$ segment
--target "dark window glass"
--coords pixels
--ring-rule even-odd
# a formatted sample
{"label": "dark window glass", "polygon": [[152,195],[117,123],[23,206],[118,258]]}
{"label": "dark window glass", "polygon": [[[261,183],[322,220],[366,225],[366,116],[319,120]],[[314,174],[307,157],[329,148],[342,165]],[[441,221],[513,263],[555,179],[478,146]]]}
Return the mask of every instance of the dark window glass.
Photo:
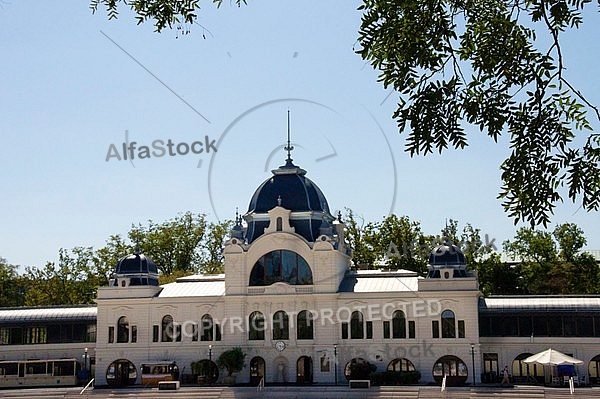
{"label": "dark window glass", "polygon": [[394,338],[406,338],[406,320],[404,312],[400,311],[401,310],[397,310],[393,313],[392,320],[392,331],[393,329],[392,336]]}
{"label": "dark window glass", "polygon": [[458,323],[458,338],[465,338],[465,324],[464,320],[459,320]]}
{"label": "dark window glass", "polygon": [[344,339],[348,339],[348,323],[346,322],[342,322],[341,325],[341,338]]}
{"label": "dark window glass", "polygon": [[512,336],[514,337],[518,336],[518,320],[516,316],[506,316],[502,322],[502,335],[505,336]]}
{"label": "dark window glass", "polygon": [[298,284],[297,280],[298,274],[298,269],[297,260],[298,256],[294,252],[286,251],[282,251],[282,261],[281,265],[282,269],[282,276],[281,281],[288,282],[286,283],[294,285]]}
{"label": "dark window glass", "polygon": [[137,326],[132,326],[131,329],[131,341],[132,343],[136,343],[137,341]]}
{"label": "dark window glass", "polygon": [[285,340],[289,339],[289,318],[288,314],[284,311],[277,311],[273,316],[272,327],[273,325],[273,339],[278,340],[286,339]]}
{"label": "dark window glass", "polygon": [[563,317],[563,324],[564,336],[570,337],[577,336],[577,319],[573,317],[568,316],[564,316],[566,317]]}
{"label": "dark window glass", "polygon": [[221,341],[221,331],[220,326],[219,324],[215,324],[215,340],[217,341]]}
{"label": "dark window glass", "polygon": [[439,338],[439,321],[435,320],[433,320],[432,323],[432,337],[435,338]]}
{"label": "dark window glass", "polygon": [[172,316],[168,315],[165,315],[162,320],[162,325],[161,340],[163,342],[172,342],[175,334],[173,320]]}
{"label": "dark window glass", "polygon": [[533,334],[536,336],[548,336],[547,321],[546,316],[534,316],[532,317],[533,321]]}
{"label": "dark window glass", "polygon": [[455,317],[454,313],[450,310],[443,311],[441,316],[442,326],[442,338],[456,338],[456,332]]}
{"label": "dark window glass", "polygon": [[520,316],[518,317],[519,329],[519,336],[524,337],[528,337],[532,336],[533,332],[533,326],[531,316]]}
{"label": "dark window glass", "polygon": [[313,316],[311,312],[306,310],[303,310],[298,314],[297,319],[297,339],[313,339],[314,335],[313,330]]}
{"label": "dark window glass", "polygon": [[96,324],[89,324],[87,325],[86,326],[86,342],[96,342],[96,333],[97,329]]}
{"label": "dark window glass", "polygon": [[416,336],[416,334],[415,321],[410,321],[408,322],[409,332],[409,338],[415,338]]}
{"label": "dark window glass", "polygon": [[157,325],[153,325],[153,337],[152,341],[154,342],[158,342],[159,340],[159,326]]}
{"label": "dark window glass", "polygon": [[108,329],[108,343],[113,343],[114,341],[114,328],[113,326],[109,326]]}
{"label": "dark window glass", "polygon": [[362,313],[358,311],[354,311],[351,316],[350,325],[350,333],[351,339],[364,339],[364,319]]}
{"label": "dark window glass", "polygon": [[175,337],[175,341],[180,342],[181,342],[182,338],[182,328],[180,324],[176,324],[175,327],[176,336]]}
{"label": "dark window glass", "polygon": [[125,343],[129,342],[129,323],[127,317],[123,316],[118,319],[117,328],[117,342],[120,343]]}
{"label": "dark window glass", "polygon": [[197,342],[199,338],[198,325],[194,323],[193,325],[192,323],[192,340],[193,342]]}
{"label": "dark window glass", "polygon": [[258,259],[254,265],[250,275],[249,286],[259,286],[270,285],[277,282],[283,282],[294,285],[309,285],[313,283],[312,276],[312,272],[307,262],[301,256],[294,252],[285,250],[277,250],[268,253]]}
{"label": "dark window glass", "polygon": [[[48,333],[48,343],[60,343],[60,325],[48,325],[47,329]],[[88,340],[87,342],[92,342]]]}
{"label": "dark window glass", "polygon": [[480,316],[479,319],[479,332],[480,336],[482,336],[486,337],[491,335],[490,323],[491,321],[489,316]]}
{"label": "dark window glass", "polygon": [[582,316],[584,317],[577,318],[577,335],[581,337],[593,337],[594,335],[593,322],[593,318],[589,316]]}
{"label": "dark window glass", "polygon": [[547,318],[549,336],[552,336],[559,337],[563,336],[562,321],[562,317],[558,316],[553,316]]}
{"label": "dark window glass", "polygon": [[76,323],[78,324],[73,324],[73,328],[72,329],[73,333],[73,337],[72,342],[86,342],[87,329],[87,325],[86,324],[82,324]]}
{"label": "dark window glass", "polygon": [[383,321],[383,338],[390,338],[390,321]]}
{"label": "dark window glass", "polygon": [[373,326],[372,321],[366,321],[366,338],[368,339],[372,339],[373,337]]}
{"label": "dark window glass", "polygon": [[206,314],[202,316],[201,321],[201,331],[200,340],[203,341],[212,341],[213,339],[213,319],[211,315],[207,314]]}
{"label": "dark window glass", "polygon": [[251,313],[249,317],[249,329],[248,327],[249,335],[249,340],[265,340],[264,333],[264,315],[260,312],[256,311]]}

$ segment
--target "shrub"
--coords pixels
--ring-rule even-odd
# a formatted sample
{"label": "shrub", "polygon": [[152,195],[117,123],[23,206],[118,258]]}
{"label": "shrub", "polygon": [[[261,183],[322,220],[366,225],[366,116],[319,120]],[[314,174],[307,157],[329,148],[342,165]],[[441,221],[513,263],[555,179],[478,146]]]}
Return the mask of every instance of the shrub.
{"label": "shrub", "polygon": [[376,371],[376,366],[370,363],[365,361],[359,362],[354,362],[350,364],[350,368],[349,379],[352,380],[365,380],[370,379],[370,374]]}
{"label": "shrub", "polygon": [[239,346],[235,348],[222,352],[217,361],[217,365],[219,368],[227,370],[229,377],[235,372],[241,371],[244,366],[244,360],[246,355]]}

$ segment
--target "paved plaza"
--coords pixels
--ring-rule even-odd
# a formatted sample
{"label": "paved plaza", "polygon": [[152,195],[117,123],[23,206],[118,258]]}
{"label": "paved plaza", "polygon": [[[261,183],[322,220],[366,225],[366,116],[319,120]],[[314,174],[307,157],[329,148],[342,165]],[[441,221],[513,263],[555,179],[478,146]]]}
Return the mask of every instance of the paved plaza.
{"label": "paved plaza", "polygon": [[265,398],[284,399],[288,398],[307,399],[313,398],[344,399],[376,399],[380,398],[409,399],[431,399],[435,398],[462,399],[484,399],[499,398],[514,399],[521,398],[544,399],[589,398],[600,398],[600,387],[594,387],[576,388],[574,394],[570,394],[568,388],[555,388],[532,386],[496,387],[452,387],[441,393],[440,387],[430,386],[382,387],[373,387],[369,389],[350,389],[344,386],[272,386],[268,386],[261,390],[251,387],[184,387],[177,391],[159,391],[155,388],[105,389],[99,389],[91,390],[81,393],[81,388],[60,388],[0,390],[0,399],[64,399],[89,398],[93,399],[146,398],[159,398],[238,399]]}

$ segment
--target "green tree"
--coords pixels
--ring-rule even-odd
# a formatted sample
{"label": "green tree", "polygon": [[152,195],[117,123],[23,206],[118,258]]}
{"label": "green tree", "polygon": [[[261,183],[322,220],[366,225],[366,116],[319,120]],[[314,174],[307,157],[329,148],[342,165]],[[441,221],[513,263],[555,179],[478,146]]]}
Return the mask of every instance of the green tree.
{"label": "green tree", "polygon": [[[501,166],[503,183],[499,197],[503,199],[503,206],[516,223],[522,219],[533,225],[548,223],[556,202],[561,200],[560,187],[568,186],[568,196],[574,201],[581,199],[584,210],[597,210],[600,204],[600,135],[594,132],[585,112],[591,109],[599,120],[600,112],[568,81],[559,37],[567,30],[579,27],[583,20],[582,11],[590,1],[520,0],[469,1],[455,0],[365,0],[360,9],[364,11],[358,38],[361,47],[357,52],[375,68],[381,71],[379,78],[385,87],[392,87],[399,95],[398,107],[394,115],[401,133],[408,129],[406,149],[411,155],[441,152],[449,147],[462,148],[467,146],[466,124],[473,125],[496,141],[501,134],[509,133],[511,153]],[[549,40],[539,40],[544,33]]]}
{"label": "green tree", "polygon": [[532,294],[588,294],[597,293],[599,286],[599,270],[597,262],[592,256],[580,251],[586,242],[583,231],[574,224],[560,224],[554,229],[553,233],[526,228],[519,229],[513,241],[505,241],[504,246],[505,251],[519,262],[517,266],[519,277],[523,282],[522,286],[525,293]]}
{"label": "green tree", "polygon": [[98,278],[96,265],[92,248],[77,247],[71,250],[60,249],[58,262],[47,262],[43,268],[31,267],[26,267],[24,276],[26,283],[25,305],[32,306],[63,305],[90,304],[95,302],[97,286],[108,284],[107,278]]}
{"label": "green tree", "polygon": [[214,223],[210,223],[202,243],[202,249],[200,257],[199,271],[204,274],[218,274],[224,272],[223,259],[222,251],[224,242],[233,224],[231,221],[223,221],[225,222]]}
{"label": "green tree", "polygon": [[362,267],[362,265],[373,265],[377,258],[377,255],[374,251],[372,243],[374,234],[372,224],[365,225],[364,218],[355,216],[354,212],[350,209],[346,207],[344,219],[345,227],[345,237],[348,244],[352,250],[352,257],[356,267]]}
{"label": "green tree", "polygon": [[18,274],[18,266],[7,263],[6,259],[0,257],[0,307],[7,307],[22,306],[24,303],[24,299],[25,289],[22,278]]}
{"label": "green tree", "polygon": [[225,351],[220,354],[218,358],[216,363],[218,367],[227,371],[229,377],[235,372],[238,372],[242,370],[244,366],[244,360],[246,355],[240,347],[236,347]]}
{"label": "green tree", "polygon": [[428,243],[428,239],[423,235],[419,222],[411,221],[408,216],[399,216],[392,214],[380,222],[374,224],[373,228],[377,233],[373,247],[376,253],[384,254],[387,262],[386,267],[392,269],[404,269],[414,271],[421,273],[425,271],[428,258],[430,245]]}
{"label": "green tree", "polygon": [[201,250],[200,246],[206,233],[207,223],[205,216],[201,214],[195,215],[189,211],[179,216],[161,223],[156,223],[150,220],[147,226],[140,224],[132,226],[128,234],[129,238],[135,247],[151,258],[163,274],[168,275],[177,270],[188,272],[195,272],[201,260]]}

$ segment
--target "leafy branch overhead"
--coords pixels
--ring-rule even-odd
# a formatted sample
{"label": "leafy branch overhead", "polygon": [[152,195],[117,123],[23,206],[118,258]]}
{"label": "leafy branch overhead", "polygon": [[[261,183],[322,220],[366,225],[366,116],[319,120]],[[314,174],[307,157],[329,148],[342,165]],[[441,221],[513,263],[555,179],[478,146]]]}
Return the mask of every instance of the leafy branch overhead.
{"label": "leafy branch overhead", "polygon": [[[358,35],[359,55],[380,72],[379,79],[385,88],[392,87],[398,94],[398,105],[394,114],[400,133],[406,133],[406,151],[413,155],[441,152],[449,148],[463,148],[468,145],[467,134],[473,126],[497,142],[501,135],[508,134],[510,154],[500,167],[503,181],[499,196],[507,213],[515,222],[524,221],[532,225],[547,224],[565,188],[569,198],[587,210],[598,210],[600,203],[600,134],[594,132],[588,114],[593,115],[595,125],[600,121],[600,111],[568,79],[560,38],[565,31],[576,29],[582,24],[584,8],[590,7],[591,0],[364,0],[359,9],[363,15]],[[119,6],[129,7],[135,14],[139,24],[152,20],[157,31],[196,22],[199,0],[90,0],[92,12],[104,5],[109,19],[117,18]],[[246,4],[245,0],[233,0],[234,5]],[[212,0],[217,8],[223,0]]]}
{"label": "leafy branch overhead", "polygon": [[[600,121],[600,112],[567,80],[559,35],[566,30],[579,27],[582,22],[582,10],[591,1],[579,0],[485,0],[475,1],[453,0],[427,0],[399,1],[365,0],[361,8],[364,12],[359,33],[360,55],[381,71],[380,80],[386,87],[391,87],[399,93],[398,109],[394,113],[400,132],[407,130],[407,151],[412,155],[442,151],[450,147],[463,148],[467,145],[466,124],[473,125],[496,141],[505,131],[510,137],[510,155],[501,166],[503,183],[500,195],[505,209],[516,222],[523,220],[533,225],[548,223],[556,203],[561,200],[560,188],[567,185],[569,198],[575,202],[580,198],[584,209],[597,210],[600,204],[600,135],[594,133],[586,112],[591,110],[596,120]],[[548,48],[541,47],[545,40],[535,40],[538,32],[549,35]]]}

